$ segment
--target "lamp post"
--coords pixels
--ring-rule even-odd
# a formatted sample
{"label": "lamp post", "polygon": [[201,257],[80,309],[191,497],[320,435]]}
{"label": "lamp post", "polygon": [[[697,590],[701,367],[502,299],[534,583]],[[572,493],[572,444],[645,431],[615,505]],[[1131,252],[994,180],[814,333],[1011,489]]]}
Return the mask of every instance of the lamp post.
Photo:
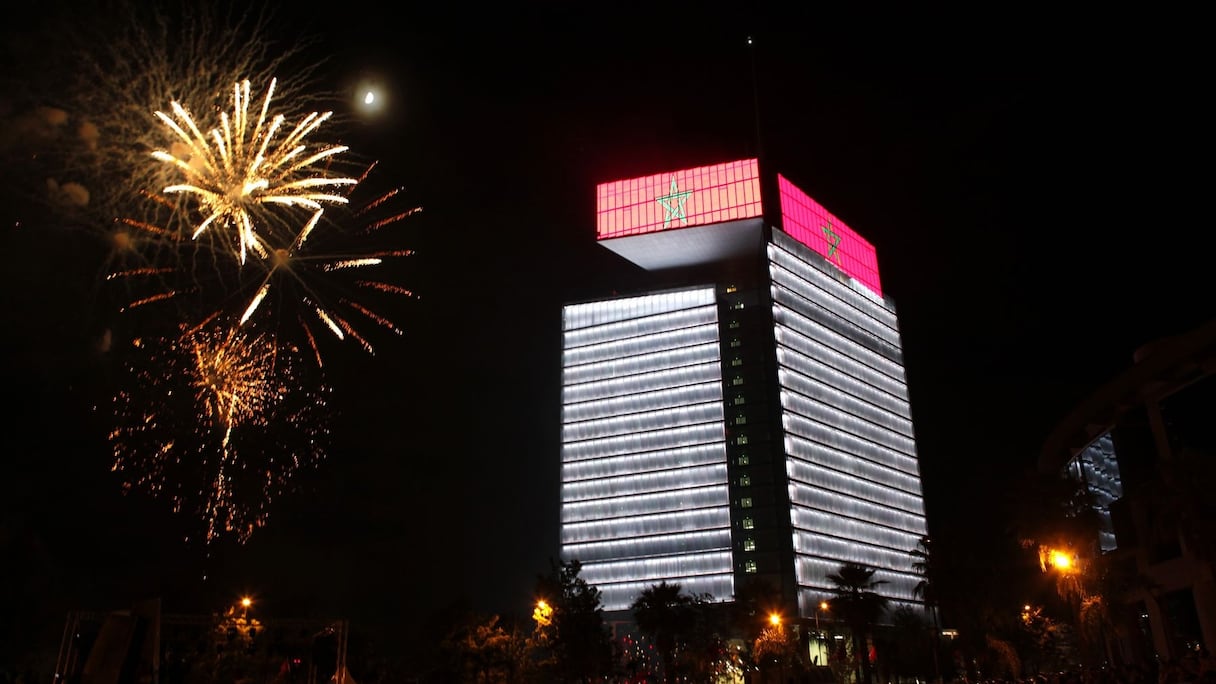
{"label": "lamp post", "polygon": [[776,647],[776,652],[778,664],[779,682],[784,682],[785,636],[782,629],[782,616],[778,613],[774,612],[769,614],[769,621],[773,634],[773,642]]}

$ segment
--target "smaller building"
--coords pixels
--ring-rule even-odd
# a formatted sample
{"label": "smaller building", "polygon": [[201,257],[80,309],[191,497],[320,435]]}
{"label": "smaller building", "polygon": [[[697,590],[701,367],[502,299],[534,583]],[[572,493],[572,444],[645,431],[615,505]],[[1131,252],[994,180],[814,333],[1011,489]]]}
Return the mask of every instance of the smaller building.
{"label": "smaller building", "polygon": [[1101,516],[1098,546],[1110,566],[1131,580],[1121,598],[1122,613],[1133,618],[1117,632],[1119,653],[1125,662],[1147,662],[1154,658],[1173,661],[1192,653],[1216,653],[1216,498],[1211,493],[1216,481],[1216,430],[1212,419],[1216,410],[1216,320],[1187,334],[1159,340],[1138,350],[1132,367],[1094,392],[1063,420],[1046,440],[1039,464],[1041,471],[1060,473],[1084,484]]}

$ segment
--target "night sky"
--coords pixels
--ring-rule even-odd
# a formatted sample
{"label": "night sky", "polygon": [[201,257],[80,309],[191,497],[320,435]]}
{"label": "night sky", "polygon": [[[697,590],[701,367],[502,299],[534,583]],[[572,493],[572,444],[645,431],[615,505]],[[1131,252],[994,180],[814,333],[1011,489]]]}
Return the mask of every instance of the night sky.
{"label": "night sky", "polygon": [[418,254],[403,278],[421,295],[402,321],[406,335],[370,357],[353,351],[330,368],[336,406],[329,460],[277,507],[248,544],[185,544],[180,521],[159,502],[121,494],[110,467],[102,384],[106,369],[72,334],[93,269],[69,269],[70,244],[8,255],[4,307],[28,315],[8,322],[4,362],[7,401],[0,545],[18,619],[56,646],[66,610],[113,610],[158,595],[166,612],[207,611],[250,592],[267,617],[345,616],[389,645],[421,628],[435,611],[459,601],[484,612],[525,612],[535,578],[557,554],[560,305],[638,287],[645,280],[633,265],[594,243],[595,183],[765,154],[768,171],[779,171],[876,246],[884,289],[899,311],[931,536],[961,545],[1004,526],[994,510],[1009,479],[1032,465],[1045,435],[1072,404],[1131,363],[1134,349],[1155,338],[1187,331],[1212,317],[1206,182],[1206,98],[1187,17],[1096,15],[1081,17],[1039,12],[896,16],[876,11],[735,9],[713,3],[605,5],[594,11],[381,9],[345,2],[321,16],[294,15],[282,29],[319,34],[335,88],[374,74],[391,97],[385,115],[349,130],[351,145],[397,177],[423,211],[404,234]]}

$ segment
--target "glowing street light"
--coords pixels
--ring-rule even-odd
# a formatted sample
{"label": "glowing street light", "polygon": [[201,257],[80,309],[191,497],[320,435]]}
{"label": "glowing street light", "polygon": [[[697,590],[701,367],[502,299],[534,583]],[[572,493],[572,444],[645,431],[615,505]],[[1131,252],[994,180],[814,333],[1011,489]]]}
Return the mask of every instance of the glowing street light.
{"label": "glowing street light", "polygon": [[548,627],[552,622],[553,607],[544,600],[542,599],[537,601],[532,617],[536,624],[538,629]]}
{"label": "glowing street light", "polygon": [[782,617],[777,613],[771,613],[769,616],[769,620],[770,624],[776,627],[780,627],[782,621]]}

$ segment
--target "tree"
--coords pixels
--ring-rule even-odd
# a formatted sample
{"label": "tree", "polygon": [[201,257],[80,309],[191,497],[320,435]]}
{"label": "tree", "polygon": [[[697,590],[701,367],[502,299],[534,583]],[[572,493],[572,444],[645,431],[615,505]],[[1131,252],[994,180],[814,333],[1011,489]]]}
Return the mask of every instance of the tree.
{"label": "tree", "polygon": [[784,680],[787,671],[798,666],[797,659],[798,651],[796,638],[775,613],[768,625],[764,627],[754,642],[752,650],[754,662],[763,674],[775,671],[780,672],[779,681]]}
{"label": "tree", "polygon": [[920,578],[913,589],[914,595],[922,599],[930,615],[933,633],[932,644],[933,664],[935,677],[939,683],[943,680],[940,663],[940,625],[938,615],[938,598],[936,588],[936,583],[939,572],[936,566],[930,538],[926,535],[919,539],[916,547],[908,552],[915,558],[911,568]]}
{"label": "tree", "polygon": [[858,682],[871,682],[871,668],[866,645],[872,628],[881,618],[889,603],[888,599],[874,590],[887,582],[874,579],[876,569],[861,564],[846,562],[834,573],[827,575],[827,579],[834,585],[832,590],[836,597],[832,602],[834,608],[851,630],[854,657],[858,665]]}
{"label": "tree", "polygon": [[630,608],[640,631],[651,639],[659,655],[662,664],[664,681],[673,681],[675,673],[674,657],[677,644],[691,631],[693,616],[689,608],[693,599],[683,592],[680,583],[668,584],[665,580],[646,589],[635,599]]}
{"label": "tree", "polygon": [[683,592],[682,585],[663,581],[644,590],[635,600],[631,606],[638,629],[650,639],[659,655],[662,666],[664,681],[673,681],[678,678],[693,679],[705,679],[711,675],[717,663],[724,655],[724,648],[712,603],[713,599],[709,594],[691,595]]}
{"label": "tree", "polygon": [[580,577],[581,563],[576,560],[560,563],[551,559],[549,575],[538,575],[535,592],[538,599],[546,601],[552,608],[551,623],[546,630],[549,635],[547,643],[553,658],[546,666],[558,680],[567,682],[588,681],[610,671],[612,654],[611,643],[603,618],[600,591]]}

